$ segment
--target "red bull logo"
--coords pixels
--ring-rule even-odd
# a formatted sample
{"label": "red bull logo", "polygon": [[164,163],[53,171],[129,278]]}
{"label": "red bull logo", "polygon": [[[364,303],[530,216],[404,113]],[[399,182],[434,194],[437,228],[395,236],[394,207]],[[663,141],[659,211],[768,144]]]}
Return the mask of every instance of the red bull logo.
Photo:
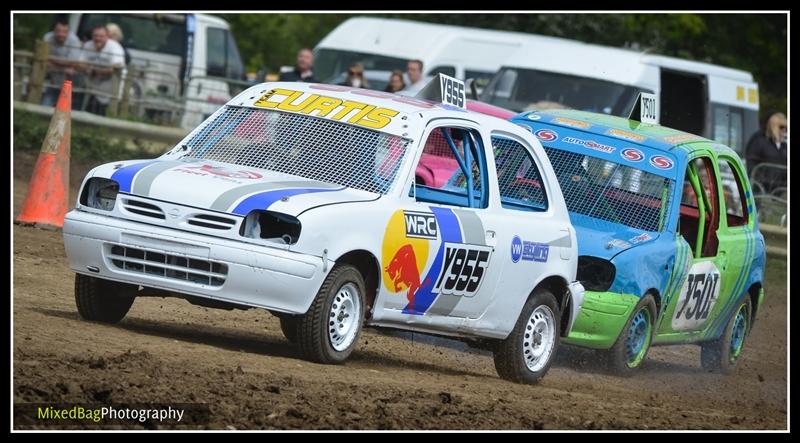
{"label": "red bull logo", "polygon": [[[428,259],[431,238],[436,239],[435,221],[431,222],[427,217],[432,214],[414,213],[406,213],[402,210],[398,210],[390,217],[383,240],[382,255],[383,286],[391,293],[399,294],[407,290],[406,297],[409,307],[413,310],[414,300],[418,291],[429,282],[420,280]],[[424,224],[427,233],[432,235],[420,235],[421,220],[429,220]],[[392,303],[399,303],[401,299],[393,299]],[[420,223],[408,223],[415,220]],[[401,305],[407,305],[404,300]],[[406,219],[412,215],[411,219]]]}
{"label": "red bull logo", "polygon": [[394,292],[399,292],[404,289],[409,289],[406,296],[409,303],[409,309],[413,309],[414,299],[416,293],[422,285],[420,278],[420,273],[417,267],[417,261],[415,252],[410,244],[406,244],[399,249],[385,269],[385,272],[389,275],[394,287]]}

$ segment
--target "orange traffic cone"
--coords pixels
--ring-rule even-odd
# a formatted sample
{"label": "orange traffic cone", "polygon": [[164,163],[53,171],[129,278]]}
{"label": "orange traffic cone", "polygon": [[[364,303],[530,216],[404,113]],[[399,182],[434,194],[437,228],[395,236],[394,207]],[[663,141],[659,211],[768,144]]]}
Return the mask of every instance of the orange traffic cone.
{"label": "orange traffic cone", "polygon": [[42,145],[40,154],[36,163],[21,213],[14,222],[46,229],[58,229],[63,227],[64,218],[68,209],[69,187],[69,174],[71,111],[72,81],[66,80],[63,85],[60,94],[47,134]]}

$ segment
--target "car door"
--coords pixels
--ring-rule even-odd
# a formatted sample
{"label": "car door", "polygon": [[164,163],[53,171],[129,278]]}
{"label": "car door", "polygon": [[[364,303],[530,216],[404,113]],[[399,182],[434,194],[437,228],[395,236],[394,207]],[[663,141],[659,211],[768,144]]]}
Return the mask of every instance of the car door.
{"label": "car door", "polygon": [[438,120],[426,130],[423,137],[422,152],[417,155],[414,177],[410,177],[400,206],[390,218],[382,247],[383,283],[377,306],[411,315],[455,317],[474,317],[485,303],[483,298],[491,295],[499,277],[500,267],[496,265],[495,249],[498,227],[494,218],[487,215],[491,179],[487,161],[491,159],[487,154],[483,137],[474,123],[458,120]]}
{"label": "car door", "polygon": [[717,158],[718,176],[728,180],[719,179],[717,188],[721,197],[720,226],[717,232],[722,277],[721,293],[719,299],[709,314],[710,321],[705,325],[705,336],[715,337],[720,334],[731,314],[739,297],[747,291],[745,284],[749,275],[750,267],[755,258],[756,240],[753,230],[754,222],[749,213],[745,190],[744,169],[739,161],[731,155],[723,154]]}
{"label": "car door", "polygon": [[669,298],[669,303],[665,316],[660,324],[659,333],[673,335],[676,340],[691,339],[699,335],[710,323],[720,306],[724,306],[735,283],[730,271],[737,266],[732,262],[731,255],[736,253],[735,246],[726,235],[726,226],[720,223],[723,209],[720,199],[718,181],[719,173],[716,163],[716,157],[709,151],[702,150],[690,157],[684,176],[683,188],[680,203],[679,233],[689,245],[691,259],[689,268],[678,294]]}

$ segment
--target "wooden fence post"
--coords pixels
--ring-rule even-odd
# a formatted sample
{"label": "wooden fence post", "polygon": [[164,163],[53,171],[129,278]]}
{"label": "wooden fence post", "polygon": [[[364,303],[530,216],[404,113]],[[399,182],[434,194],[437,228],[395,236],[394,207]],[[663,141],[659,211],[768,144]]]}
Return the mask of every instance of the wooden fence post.
{"label": "wooden fence post", "polygon": [[35,46],[34,56],[29,84],[29,94],[28,92],[27,102],[31,103],[40,104],[42,97],[45,77],[47,70],[49,48],[47,43],[41,40],[37,40]]}

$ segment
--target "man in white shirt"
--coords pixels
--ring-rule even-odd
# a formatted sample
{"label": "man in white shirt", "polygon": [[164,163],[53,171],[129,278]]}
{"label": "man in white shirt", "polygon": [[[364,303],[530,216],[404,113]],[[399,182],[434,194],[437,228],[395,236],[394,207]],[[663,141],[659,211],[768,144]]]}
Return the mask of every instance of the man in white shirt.
{"label": "man in white shirt", "polygon": [[410,60],[407,65],[406,75],[408,79],[408,83],[405,89],[404,88],[405,95],[413,95],[421,90],[425,86],[425,82],[423,80],[423,62],[420,60]]}
{"label": "man in white shirt", "polygon": [[90,96],[87,111],[98,114],[105,115],[112,94],[118,94],[119,91],[112,91],[112,76],[115,67],[125,68],[124,50],[120,44],[109,38],[109,33],[105,25],[100,25],[93,28],[92,33],[92,40],[85,42],[82,48],[81,60],[86,63],[82,69],[87,77],[87,86]]}
{"label": "man in white shirt", "polygon": [[75,65],[80,57],[81,42],[75,34],[71,32],[67,23],[59,21],[55,23],[52,30],[44,35],[43,41],[47,43],[49,48],[49,59],[45,80],[45,88],[42,97],[42,105],[49,106],[54,106],[59,96],[61,87],[65,79],[71,79],[74,72]]}

